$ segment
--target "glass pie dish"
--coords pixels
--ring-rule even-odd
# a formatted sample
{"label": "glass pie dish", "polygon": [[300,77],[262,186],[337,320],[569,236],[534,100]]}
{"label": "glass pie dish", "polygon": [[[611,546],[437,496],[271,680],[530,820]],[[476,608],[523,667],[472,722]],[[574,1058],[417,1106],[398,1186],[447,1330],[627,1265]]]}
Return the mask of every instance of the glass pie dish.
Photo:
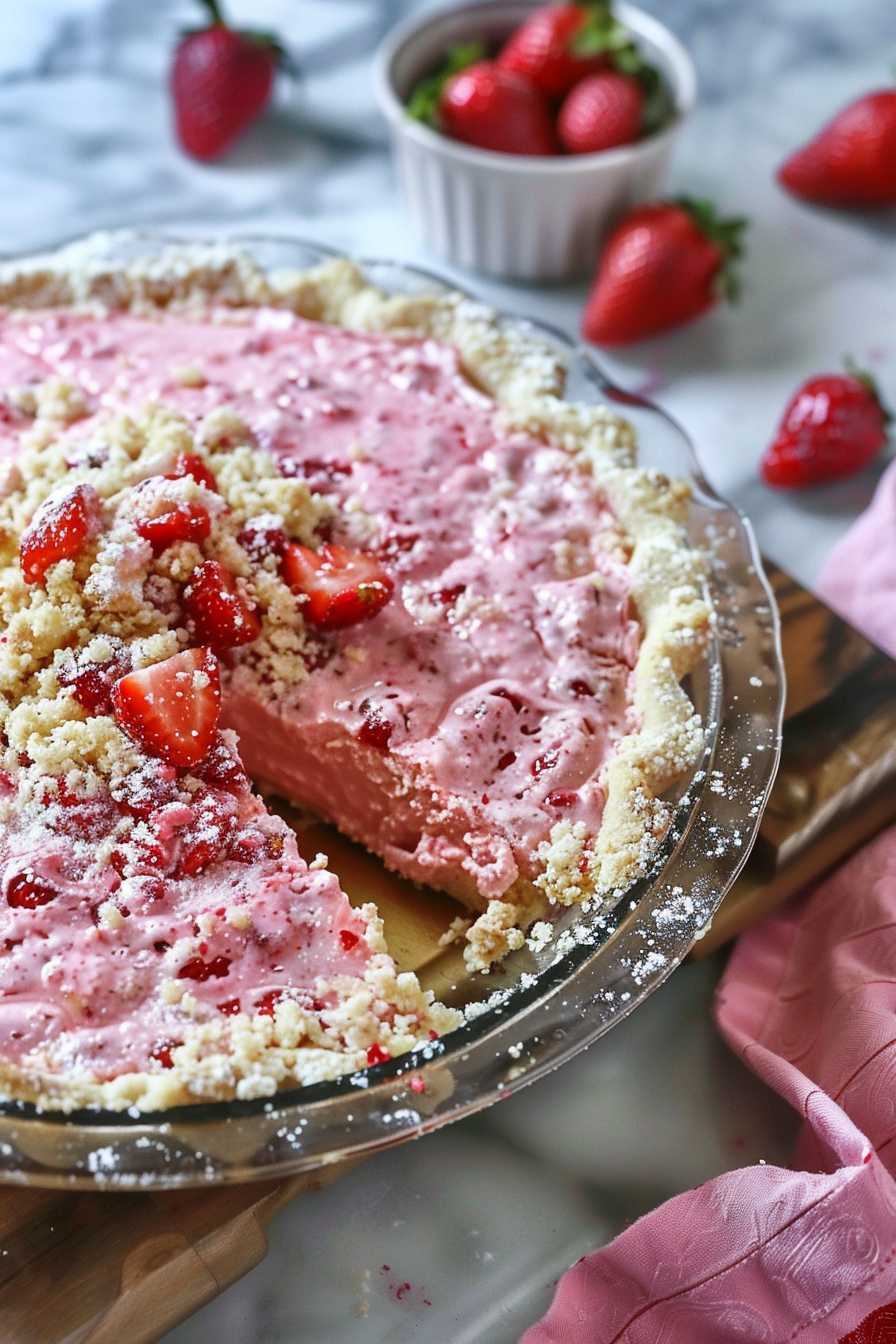
{"label": "glass pie dish", "polygon": [[[388,877],[376,861],[309,831],[311,852],[325,848],[346,888],[377,893],[389,934],[390,918],[412,931],[403,950],[393,947],[400,969],[413,969],[440,1000],[465,1011],[463,1025],[416,1051],[338,1079],[255,1100],[195,1104],[158,1112],[40,1112],[26,1102],[0,1101],[0,1180],[70,1188],[166,1188],[273,1178],[349,1161],[413,1137],[486,1106],[557,1066],[616,1024],[663,981],[708,928],[714,913],[745,861],[773,781],[780,745],[783,679],[776,613],[749,526],[702,479],[685,436],[658,408],[609,384],[589,354],[544,325],[503,315],[499,321],[549,344],[567,367],[566,397],[573,402],[609,403],[632,422],[639,437],[641,463],[690,484],[689,539],[707,558],[707,593],[715,618],[706,656],[688,678],[687,690],[707,729],[703,758],[669,798],[673,819],[647,876],[633,885],[613,909],[554,908],[552,940],[513,951],[487,975],[468,973],[455,946],[444,947],[429,913],[447,902]],[[268,272],[312,267],[334,254],[291,240],[236,238],[226,240],[226,254],[239,249]],[[358,262],[369,283],[395,295],[446,292],[451,288],[425,272],[384,261]],[[180,239],[126,234],[104,240],[101,263],[121,267],[137,259],[151,263]],[[17,258],[21,269],[54,259]]]}

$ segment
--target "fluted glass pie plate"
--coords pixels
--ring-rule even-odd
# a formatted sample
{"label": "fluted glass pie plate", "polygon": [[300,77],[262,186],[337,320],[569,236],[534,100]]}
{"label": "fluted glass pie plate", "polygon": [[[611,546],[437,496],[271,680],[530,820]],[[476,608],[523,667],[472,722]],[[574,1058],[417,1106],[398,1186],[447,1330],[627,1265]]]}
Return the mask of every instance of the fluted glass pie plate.
{"label": "fluted glass pie plate", "polygon": [[[0,1180],[60,1188],[161,1188],[275,1178],[357,1158],[422,1134],[493,1103],[564,1062],[619,1022],[665,979],[703,934],[747,857],[772,785],[779,755],[784,688],[777,615],[749,524],[703,480],[687,437],[660,409],[611,385],[588,352],[541,324],[506,315],[501,320],[551,344],[567,365],[567,399],[609,403],[635,425],[642,464],[690,482],[689,537],[707,556],[707,587],[715,618],[708,654],[687,682],[689,692],[706,726],[705,757],[676,791],[672,822],[649,876],[635,884],[611,912],[558,909],[553,940],[538,951],[524,945],[485,976],[466,973],[456,950],[435,955],[418,971],[422,984],[467,1012],[463,1025],[422,1049],[341,1079],[252,1101],[198,1104],[153,1114],[90,1110],[67,1115],[38,1111],[29,1104],[0,1099]],[[334,254],[290,239],[228,238],[225,251],[243,250],[268,271],[308,268]],[[428,273],[390,261],[358,262],[370,283],[390,293],[446,292],[452,287]],[[109,235],[101,242],[104,265],[160,258],[166,249],[185,240],[129,233]],[[14,258],[23,269],[48,259]]]}

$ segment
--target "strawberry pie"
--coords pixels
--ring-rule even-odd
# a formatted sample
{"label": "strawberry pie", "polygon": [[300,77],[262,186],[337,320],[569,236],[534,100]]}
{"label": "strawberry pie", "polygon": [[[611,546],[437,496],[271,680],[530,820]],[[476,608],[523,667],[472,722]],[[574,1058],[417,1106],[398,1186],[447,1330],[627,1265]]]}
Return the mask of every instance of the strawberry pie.
{"label": "strawberry pie", "polygon": [[352,908],[323,856],[305,864],[290,829],[261,800],[272,792],[366,846],[399,874],[458,899],[469,967],[481,971],[523,942],[530,923],[557,903],[611,903],[650,866],[670,813],[662,795],[700,756],[704,731],[679,682],[701,657],[708,624],[699,559],[684,540],[685,490],[635,465],[631,429],[606,409],[564,402],[558,358],[462,296],[382,296],[347,261],[270,277],[244,256],[199,248],[122,268],[85,255],[6,273],[0,283],[0,919],[0,1083],[7,1095],[62,1110],[88,1105],[149,1110],[201,1099],[253,1098],[356,1071],[429,1043],[460,1021],[391,960],[375,907]]}

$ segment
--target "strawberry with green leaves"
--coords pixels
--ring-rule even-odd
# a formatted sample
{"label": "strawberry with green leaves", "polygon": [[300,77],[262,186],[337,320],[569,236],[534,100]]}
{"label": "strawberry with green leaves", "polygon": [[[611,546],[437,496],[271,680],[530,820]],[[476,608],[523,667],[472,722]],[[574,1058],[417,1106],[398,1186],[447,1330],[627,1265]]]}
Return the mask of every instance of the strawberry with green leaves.
{"label": "strawberry with green leaves", "polygon": [[475,42],[453,48],[440,70],[417,85],[408,105],[408,115],[457,140],[484,149],[513,154],[550,155],[559,152],[588,153],[631,143],[665,125],[675,113],[671,98],[660,73],[646,62],[628,30],[617,20],[607,0],[590,0],[586,3],[549,5],[535,11],[513,34],[494,60],[486,59],[485,44]]}
{"label": "strawberry with green leaves", "polygon": [[513,33],[497,58],[498,67],[528,77],[548,98],[561,99],[583,78],[610,67],[610,45],[630,40],[628,34],[612,16],[608,4],[565,3],[548,5],[538,9]]}
{"label": "strawberry with green leaves", "polygon": [[736,298],[737,284],[731,264],[742,255],[742,234],[747,224],[743,218],[720,220],[710,202],[685,198],[677,201],[659,201],[640,206],[624,216],[607,239],[584,312],[581,331],[586,340],[601,346],[618,346],[648,338],[698,318],[724,298]]}
{"label": "strawberry with green leaves", "polygon": [[201,161],[218,158],[264,109],[270,100],[277,68],[289,65],[284,52],[276,38],[266,33],[233,29],[225,23],[217,0],[202,0],[211,20],[209,26],[184,33],[175,51],[170,78],[178,140],[185,151]]}
{"label": "strawberry with green leaves", "polygon": [[481,43],[453,48],[440,72],[418,85],[408,105],[408,115],[459,141],[482,149],[518,155],[551,155],[557,153],[557,142],[552,113],[547,99],[527,77],[499,68],[495,62],[484,59]]}
{"label": "strawberry with green leaves", "polygon": [[813,377],[801,385],[788,403],[775,437],[762,458],[760,471],[765,483],[779,489],[798,489],[838,479],[861,470],[873,460],[887,441],[887,427],[891,418],[881,401],[877,387],[871,376],[848,366],[846,374],[827,374]]}
{"label": "strawberry with green leaves", "polygon": [[[631,142],[658,129],[670,119],[674,110],[668,90],[658,71],[646,61],[628,29],[617,19],[608,0],[582,0],[578,3],[554,4],[537,9],[511,36],[497,58],[498,67],[526,76],[551,100],[564,100],[586,80],[599,74],[614,74],[613,94],[603,94],[604,103],[613,96],[612,116],[619,121],[618,104],[630,105],[636,92],[619,93],[626,82],[641,92],[640,117],[630,121],[625,142],[609,132],[602,136],[596,121],[604,109],[592,95],[592,110],[584,142],[600,148]],[[561,108],[559,129],[562,147],[572,153],[594,151],[577,147],[581,134],[563,135],[564,112]],[[584,123],[586,100],[579,99],[576,113],[566,112],[566,119]]]}

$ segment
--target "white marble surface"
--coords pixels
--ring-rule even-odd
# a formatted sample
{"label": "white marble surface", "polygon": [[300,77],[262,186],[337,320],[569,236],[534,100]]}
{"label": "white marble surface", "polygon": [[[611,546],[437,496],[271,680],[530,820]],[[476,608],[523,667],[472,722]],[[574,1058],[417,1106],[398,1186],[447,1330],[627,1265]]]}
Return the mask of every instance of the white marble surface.
{"label": "white marble surface", "polygon": [[[248,1340],[313,1344],[356,1340],[510,1344],[542,1309],[561,1268],[660,1199],[729,1166],[760,1159],[785,1161],[792,1125],[782,1107],[739,1069],[713,1035],[708,1013],[716,966],[685,967],[631,1019],[577,1061],[475,1120],[369,1161],[340,1183],[285,1210],[272,1225],[270,1257],[246,1279],[167,1337],[167,1344],[232,1344]],[[864,220],[806,209],[785,197],[772,183],[774,165],[841,103],[869,87],[887,84],[896,37],[896,6],[886,0],[648,0],[645,6],[679,32],[696,57],[702,93],[698,111],[684,132],[673,167],[672,190],[711,196],[726,210],[752,217],[743,304],[606,362],[620,382],[649,389],[688,428],[712,483],[751,515],[765,551],[809,584],[836,538],[869,498],[882,463],[843,484],[794,496],[775,496],[758,483],[755,467],[790,391],[805,375],[838,367],[845,352],[874,369],[891,404],[896,403],[896,222],[892,213]],[[198,11],[185,0],[9,0],[0,7],[0,252],[28,250],[96,228],[143,225],[193,233],[269,230],[361,253],[433,264],[411,236],[394,188],[383,126],[375,111],[369,75],[369,51],[390,25],[416,6],[408,0],[230,0],[233,18],[279,28],[306,71],[301,87],[282,86],[275,107],[219,165],[186,160],[173,145],[164,76],[174,33]],[[545,290],[488,283],[454,272],[454,279],[503,305],[575,331],[585,286]]]}

